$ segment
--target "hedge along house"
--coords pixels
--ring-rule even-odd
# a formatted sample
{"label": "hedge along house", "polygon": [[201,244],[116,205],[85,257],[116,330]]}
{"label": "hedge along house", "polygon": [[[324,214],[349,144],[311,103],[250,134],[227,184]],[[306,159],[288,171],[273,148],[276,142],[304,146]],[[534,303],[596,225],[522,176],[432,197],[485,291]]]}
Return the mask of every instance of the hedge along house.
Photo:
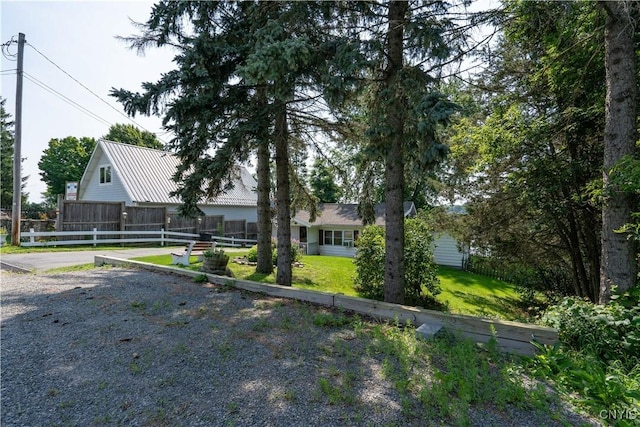
{"label": "hedge along house", "polygon": [[[164,207],[170,215],[175,217],[181,202],[179,197],[169,195],[178,189],[172,178],[180,161],[175,155],[165,151],[104,140],[99,140],[94,150],[78,187],[78,200],[108,202],[123,202],[125,206],[142,207]],[[257,204],[256,181],[244,167],[238,165],[237,176],[231,189],[214,199],[203,202],[199,207],[207,218],[223,218],[223,221],[243,221],[247,224],[255,224],[257,220]]]}
{"label": "hedge along house", "polygon": [[[353,257],[356,251],[355,242],[364,227],[357,211],[357,204],[324,203],[318,206],[318,212],[315,221],[311,223],[309,212],[301,211],[294,216],[291,227],[292,239],[298,240],[301,246],[306,249],[307,254]],[[439,233],[434,238],[434,259],[437,264],[461,268],[468,255],[468,251],[454,239],[448,235]],[[375,225],[385,226],[385,204],[380,203],[375,206]],[[404,202],[404,218],[415,216],[417,212],[413,202]]]}

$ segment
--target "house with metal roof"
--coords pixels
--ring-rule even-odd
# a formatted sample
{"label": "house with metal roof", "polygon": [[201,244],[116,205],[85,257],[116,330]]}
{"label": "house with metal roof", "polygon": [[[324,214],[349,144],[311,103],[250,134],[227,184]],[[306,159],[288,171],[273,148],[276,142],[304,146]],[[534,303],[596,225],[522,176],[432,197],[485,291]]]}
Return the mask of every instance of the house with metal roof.
{"label": "house with metal roof", "polygon": [[[315,221],[310,221],[310,213],[306,211],[300,211],[293,217],[291,227],[292,239],[299,241],[301,246],[305,249],[307,254],[313,254],[352,257],[356,254],[355,243],[364,226],[357,210],[358,204],[325,203],[319,205]],[[468,251],[454,239],[450,236],[440,233],[434,236],[434,261],[438,264],[460,268],[468,255]],[[375,225],[385,226],[385,203],[379,203],[374,206],[375,218]],[[413,202],[404,202],[404,218],[412,217],[417,214],[416,208]]]}
{"label": "house with metal roof", "polygon": [[[166,207],[168,212],[176,212],[181,203],[179,197],[169,195],[178,189],[172,178],[180,161],[176,156],[166,151],[103,140],[99,140],[94,150],[80,182],[78,190],[78,200],[125,202],[125,206]],[[257,222],[257,183],[246,168],[238,166],[237,176],[231,188],[215,199],[203,201],[199,207],[206,216],[223,216],[227,219],[241,219],[251,222]]]}

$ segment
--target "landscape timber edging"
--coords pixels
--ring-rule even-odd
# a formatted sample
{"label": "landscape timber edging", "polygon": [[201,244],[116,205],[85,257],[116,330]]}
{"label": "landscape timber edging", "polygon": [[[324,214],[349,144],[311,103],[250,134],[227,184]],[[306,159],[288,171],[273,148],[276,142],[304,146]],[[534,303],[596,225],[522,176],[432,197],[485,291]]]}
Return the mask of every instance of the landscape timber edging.
{"label": "landscape timber edging", "polygon": [[558,331],[552,328],[518,322],[480,318],[467,315],[451,314],[419,308],[332,293],[300,289],[272,284],[266,284],[166,266],[105,256],[94,256],[94,266],[110,265],[124,267],[132,267],[186,276],[194,278],[205,274],[211,283],[233,287],[244,290],[274,296],[294,299],[351,311],[371,317],[404,323],[408,322],[417,327],[427,325],[428,332],[423,335],[428,337],[441,328],[453,331],[480,343],[487,343],[492,337],[496,338],[499,350],[530,356],[536,353],[536,347],[531,343],[532,339],[541,344],[554,345],[558,340]]}

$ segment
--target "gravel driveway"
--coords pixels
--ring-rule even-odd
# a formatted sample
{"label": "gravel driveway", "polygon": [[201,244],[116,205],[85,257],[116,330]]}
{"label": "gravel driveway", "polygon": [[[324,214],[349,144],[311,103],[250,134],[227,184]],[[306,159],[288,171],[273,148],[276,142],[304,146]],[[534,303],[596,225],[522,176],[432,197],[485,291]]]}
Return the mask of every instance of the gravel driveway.
{"label": "gravel driveway", "polygon": [[[353,325],[331,326],[314,324],[313,319],[325,309],[293,301],[247,293],[215,285],[194,283],[191,279],[173,275],[116,268],[102,268],[79,272],[36,275],[2,274],[1,341],[1,426],[79,426],[104,425],[149,426],[240,426],[425,425],[447,425],[437,414],[428,417],[403,414],[403,399],[382,373],[382,356],[366,351],[366,340],[355,333]],[[474,408],[471,425],[564,425],[547,411],[519,410],[498,411],[491,408]],[[351,399],[335,397],[322,383],[349,386]],[[574,426],[586,421],[576,414],[563,412],[562,418]]]}

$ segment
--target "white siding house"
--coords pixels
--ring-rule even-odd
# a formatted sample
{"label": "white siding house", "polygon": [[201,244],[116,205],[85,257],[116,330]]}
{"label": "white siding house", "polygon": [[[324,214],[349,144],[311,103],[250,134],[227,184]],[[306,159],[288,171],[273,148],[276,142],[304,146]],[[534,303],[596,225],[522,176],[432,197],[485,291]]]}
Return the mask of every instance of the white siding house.
{"label": "white siding house", "polygon": [[[303,211],[298,212],[292,220],[291,227],[292,239],[299,241],[302,247],[306,249],[307,254],[353,257],[356,251],[354,244],[363,228],[362,221],[357,212],[357,204],[344,204],[326,203],[319,205],[316,219],[311,223],[309,212]],[[457,241],[448,235],[439,233],[434,236],[434,259],[437,264],[460,268],[468,255],[468,250],[459,251]],[[385,226],[385,204],[377,204],[375,208],[375,225]],[[414,202],[404,202],[405,217],[411,217],[417,214]]]}
{"label": "white siding house", "polygon": [[[169,195],[178,188],[172,177],[180,160],[170,152],[109,141],[99,140],[96,146],[78,187],[78,200],[125,202],[125,206],[142,206],[167,207],[168,212],[176,212],[181,203],[178,197]],[[244,167],[238,166],[236,179],[233,184],[233,188],[216,198],[202,203],[199,207],[207,216],[223,215],[227,221],[244,219],[248,222],[257,222],[257,206],[256,181]]]}

